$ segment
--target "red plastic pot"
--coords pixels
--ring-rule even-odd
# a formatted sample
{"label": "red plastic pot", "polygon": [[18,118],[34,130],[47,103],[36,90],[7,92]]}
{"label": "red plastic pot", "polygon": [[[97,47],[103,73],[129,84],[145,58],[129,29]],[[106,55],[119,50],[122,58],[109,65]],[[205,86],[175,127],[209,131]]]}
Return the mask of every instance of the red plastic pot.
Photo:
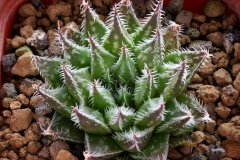
{"label": "red plastic pot", "polygon": [[[12,37],[13,36],[11,30],[12,30],[12,26],[14,22],[18,16],[18,9],[22,4],[31,2],[31,0],[0,0],[0,12],[1,10],[0,19],[0,62],[4,53],[4,50],[6,38]],[[185,0],[185,2],[183,8],[184,9],[192,11],[194,13],[203,13],[203,9],[206,4],[207,4],[208,0]],[[3,82],[4,84],[4,75],[5,77],[2,67],[2,65],[0,65],[0,87],[1,89]],[[53,0],[43,0],[43,3],[46,3],[51,4]],[[164,3],[166,5],[168,4],[170,0],[165,0]],[[0,111],[2,107],[1,106],[2,104],[0,103]],[[230,13],[228,9],[226,12],[229,13]]]}

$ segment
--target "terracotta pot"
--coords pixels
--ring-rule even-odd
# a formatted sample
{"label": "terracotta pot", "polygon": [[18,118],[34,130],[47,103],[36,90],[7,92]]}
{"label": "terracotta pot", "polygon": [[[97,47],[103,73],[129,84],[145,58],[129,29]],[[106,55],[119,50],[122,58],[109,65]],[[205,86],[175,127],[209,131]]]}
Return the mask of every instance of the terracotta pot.
{"label": "terracotta pot", "polygon": [[[14,22],[18,16],[18,9],[22,4],[31,2],[31,0],[0,0],[0,12],[1,10],[0,19],[0,63],[4,52],[4,48],[6,41],[5,43],[6,38],[11,37],[13,36],[11,30],[12,30],[12,26]],[[203,8],[206,4],[209,1],[207,0],[185,0],[185,2],[183,8],[184,9],[192,11],[194,13],[203,13]],[[5,77],[3,70],[2,65],[0,65],[0,87],[1,89],[3,82],[4,84],[4,75]],[[43,3],[46,3],[50,4],[53,0],[43,0]],[[164,3],[166,5],[168,4],[170,0],[165,0]],[[0,103],[0,111],[2,107],[1,106],[2,104]],[[229,12],[229,11],[230,10],[226,11]]]}

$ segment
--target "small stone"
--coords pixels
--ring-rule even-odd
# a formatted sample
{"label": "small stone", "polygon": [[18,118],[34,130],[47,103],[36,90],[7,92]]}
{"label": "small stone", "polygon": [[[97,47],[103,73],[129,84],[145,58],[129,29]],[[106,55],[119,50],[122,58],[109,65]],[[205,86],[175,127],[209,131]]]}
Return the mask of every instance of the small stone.
{"label": "small stone", "polygon": [[4,118],[10,118],[11,116],[12,115],[10,110],[4,110],[3,109],[2,114]]}
{"label": "small stone", "polygon": [[28,153],[25,158],[25,160],[39,160],[38,156],[30,154],[31,153]]}
{"label": "small stone", "polygon": [[240,43],[235,43],[234,46],[234,56],[239,59],[240,59]]}
{"label": "small stone", "polygon": [[24,106],[28,106],[29,102],[29,99],[23,94],[19,94],[16,98],[16,100],[20,101]]}
{"label": "small stone", "polygon": [[50,159],[51,155],[50,156],[50,151],[48,146],[44,146],[38,153],[38,155],[40,158],[49,159]]}
{"label": "small stone", "polygon": [[13,83],[4,83],[1,89],[1,97],[2,99],[6,97],[8,98],[12,98],[15,99],[17,95],[17,92],[15,87]]}
{"label": "small stone", "polygon": [[27,44],[28,44],[37,49],[43,49],[47,47],[48,43],[48,39],[47,35],[44,31],[40,30],[35,30],[32,35],[31,37],[26,40]]}
{"label": "small stone", "polygon": [[209,40],[214,43],[217,47],[219,47],[223,46],[223,34],[220,32],[213,32],[215,33],[211,33],[207,35],[208,40]]}
{"label": "small stone", "polygon": [[35,85],[41,85],[42,83],[42,81],[34,78],[33,79],[25,78],[21,83],[21,85],[19,87],[20,92],[28,96],[32,96],[35,91],[33,87]]}
{"label": "small stone", "polygon": [[21,23],[23,25],[21,26],[25,26],[29,25],[34,29],[36,29],[36,25],[37,19],[35,16],[31,16],[27,18]]}
{"label": "small stone", "polygon": [[36,65],[34,61],[32,61],[32,54],[26,53],[28,54],[25,54],[19,57],[16,64],[13,67],[11,73],[17,75],[22,76],[20,77],[35,76],[39,74],[38,67],[37,69]]}
{"label": "small stone", "polygon": [[51,157],[55,159],[57,156],[59,151],[61,150],[65,150],[70,151],[70,148],[68,144],[66,143],[68,142],[62,141],[58,141],[60,140],[53,142],[50,147],[50,151]]}
{"label": "small stone", "polygon": [[216,113],[222,118],[224,119],[228,117],[230,115],[231,111],[231,109],[230,109],[225,105],[221,102],[220,101],[215,109]]}
{"label": "small stone", "polygon": [[42,4],[42,0],[32,0],[31,2],[33,3],[31,4],[37,8]]}
{"label": "small stone", "polygon": [[190,43],[191,42],[190,38],[186,35],[183,34],[181,37],[181,38],[180,42],[182,46],[183,46]]}
{"label": "small stone", "polygon": [[193,48],[197,50],[200,50],[201,48],[202,47],[209,50],[211,47],[212,49],[212,43],[213,42],[209,41],[196,40],[192,41],[191,42],[189,45],[189,48]]}
{"label": "small stone", "polygon": [[240,71],[240,63],[236,63],[238,64],[234,64],[232,67],[231,72],[233,77],[236,77],[237,75]]}
{"label": "small stone", "polygon": [[198,75],[200,74],[195,73],[191,81],[191,82],[196,83],[201,83],[203,80],[203,78]]}
{"label": "small stone", "polygon": [[39,103],[39,104],[35,106],[35,113],[39,116],[43,116],[52,115],[53,113],[53,109],[46,104],[46,102],[43,102]]}
{"label": "small stone", "polygon": [[190,136],[192,141],[194,142],[201,143],[205,138],[205,134],[201,131],[195,131],[197,132],[193,132]]}
{"label": "small stone", "polygon": [[211,33],[217,32],[222,26],[223,25],[219,22],[215,21],[212,21],[208,23],[204,23],[200,25],[199,30],[203,36],[204,36]]}
{"label": "small stone", "polygon": [[235,123],[236,125],[240,125],[240,115],[237,115],[231,118],[231,122]]}
{"label": "small stone", "polygon": [[198,29],[190,27],[191,28],[188,28],[185,32],[186,35],[191,39],[198,39],[201,35],[201,34]]}
{"label": "small stone", "polygon": [[228,54],[233,52],[233,48],[234,38],[234,34],[232,33],[225,33],[227,34],[223,34],[223,45],[226,51],[227,54],[228,52]]}
{"label": "small stone", "polygon": [[182,8],[183,6],[184,0],[171,0],[169,3],[167,8],[169,13],[171,13],[173,15],[177,15]]}
{"label": "small stone", "polygon": [[217,17],[223,15],[225,11],[226,6],[221,1],[217,0],[211,0],[211,2],[210,0],[204,8],[204,12],[206,16],[211,17]]}
{"label": "small stone", "polygon": [[14,102],[10,103],[10,109],[13,110],[20,109],[22,105],[22,103],[18,101],[12,101]]}
{"label": "small stone", "polygon": [[209,150],[209,146],[208,146],[204,144],[201,143],[199,144],[195,147],[194,152],[198,152],[200,154],[207,154],[205,153]]}
{"label": "small stone", "polygon": [[22,159],[23,158],[27,155],[28,152],[27,151],[27,146],[25,145],[23,146],[19,149],[19,155]]}
{"label": "small stone", "polygon": [[223,88],[222,89],[221,99],[225,105],[230,106],[234,106],[238,97],[239,97],[239,93],[235,88],[234,89],[232,85],[229,85]]}
{"label": "small stone", "polygon": [[191,22],[191,27],[198,29],[199,29],[200,25],[200,24],[194,21]]}
{"label": "small stone", "polygon": [[230,74],[225,69],[221,68],[219,69],[213,73],[213,77],[218,85],[221,86],[226,86],[232,83],[232,79]]}
{"label": "small stone", "polygon": [[178,24],[182,24],[187,28],[189,28],[192,20],[192,16],[193,16],[192,12],[185,10],[181,10],[176,17],[175,22]]}
{"label": "small stone", "polygon": [[34,141],[29,141],[27,147],[27,151],[32,154],[36,154],[39,150],[40,152],[41,147],[42,149],[42,144],[40,142]]}
{"label": "small stone", "polygon": [[233,80],[233,84],[234,88],[238,90],[239,93],[240,91],[240,72],[239,72],[236,77],[234,81]]}
{"label": "small stone", "polygon": [[60,3],[55,3],[49,6],[48,7],[46,10],[46,12],[49,18],[52,22],[56,22],[58,20],[58,16],[71,16],[72,14],[71,5],[65,2],[58,2]]}
{"label": "small stone", "polygon": [[79,160],[74,156],[68,151],[66,150],[60,150],[58,153],[56,158],[54,159],[57,160]]}
{"label": "small stone", "polygon": [[215,143],[219,140],[213,135],[208,133],[209,132],[205,132],[204,131],[205,135],[204,143],[208,145],[215,144],[217,144]]}
{"label": "small stone", "polygon": [[27,144],[27,142],[24,136],[22,136],[18,133],[13,133],[11,136],[10,141],[9,141],[11,145],[17,148],[19,148],[26,144]]}
{"label": "small stone", "polygon": [[194,14],[192,19],[197,22],[201,23],[205,23],[207,19],[205,15],[199,14]]}
{"label": "small stone", "polygon": [[181,153],[175,148],[173,148],[169,150],[168,153],[168,158],[173,159],[181,159],[183,157]]}
{"label": "small stone", "polygon": [[226,156],[232,158],[236,159],[240,159],[240,146],[239,142],[227,140],[224,140],[221,145],[222,145],[222,146],[225,150],[225,152]]}
{"label": "small stone", "polygon": [[35,16],[35,15],[37,11],[34,6],[30,3],[26,3],[28,4],[24,4],[19,8],[18,12],[20,16],[25,18],[31,16]]}
{"label": "small stone", "polygon": [[210,75],[215,71],[215,67],[210,60],[206,59],[208,60],[204,60],[206,61],[199,67],[199,72],[202,77],[209,75]]}
{"label": "small stone", "polygon": [[239,143],[240,143],[240,130],[239,126],[232,122],[228,122],[230,123],[223,123],[219,126],[218,131],[219,135],[226,137],[228,140],[235,141]]}
{"label": "small stone", "polygon": [[205,127],[205,131],[206,131],[211,134],[214,134],[215,129],[216,125],[216,122],[214,121],[212,122],[207,122]]}
{"label": "small stone", "polygon": [[[4,124],[5,125],[4,117],[0,115],[0,126],[1,128]],[[0,135],[0,137],[1,137],[1,136]]]}
{"label": "small stone", "polygon": [[209,147],[209,151],[205,154],[207,155],[209,160],[219,160],[224,157],[225,157],[225,150],[220,146],[214,145],[210,145]]}
{"label": "small stone", "polygon": [[226,53],[222,51],[218,52],[215,52],[213,55],[213,60],[212,58],[213,63],[217,65],[218,68],[227,68],[230,60],[230,56]]}
{"label": "small stone", "polygon": [[12,115],[10,119],[10,127],[14,132],[18,132],[20,131],[28,128],[32,120],[32,113],[31,109],[27,108],[23,109],[19,109],[15,110],[12,111]]}
{"label": "small stone", "polygon": [[2,60],[2,64],[4,72],[11,72],[12,68],[17,61],[17,57],[16,57],[15,53],[11,53],[9,54],[3,55],[1,62]]}
{"label": "small stone", "polygon": [[8,153],[8,158],[10,158],[10,160],[18,160],[19,156],[12,150],[11,149]]}
{"label": "small stone", "polygon": [[32,55],[33,55],[33,53],[31,49],[29,49],[31,48],[26,45],[25,45],[19,48],[15,51],[16,56],[20,57],[21,56],[24,54],[28,53]]}
{"label": "small stone", "polygon": [[202,86],[198,89],[196,93],[197,93],[197,97],[202,100],[206,103],[212,103],[216,101],[219,97],[219,92],[214,86],[208,85],[204,85]]}
{"label": "small stone", "polygon": [[221,27],[225,30],[229,28],[227,27],[234,26],[238,23],[236,22],[238,22],[236,14],[232,14],[230,15],[224,19],[223,18],[222,25],[224,27]]}
{"label": "small stone", "polygon": [[33,35],[34,30],[32,26],[28,25],[25,26],[20,28],[20,36],[25,38],[26,39],[30,37],[31,37],[32,33]]}
{"label": "small stone", "polygon": [[33,123],[24,131],[24,135],[26,139],[28,142],[33,141],[39,141],[41,138],[41,133],[39,132],[38,131],[36,123],[35,122]]}
{"label": "small stone", "polygon": [[31,108],[35,109],[36,105],[43,101],[42,97],[40,96],[32,96],[30,99],[30,103],[29,104]]}
{"label": "small stone", "polygon": [[17,49],[18,48],[26,44],[26,39],[22,37],[16,35],[12,40],[11,43],[12,47]]}
{"label": "small stone", "polygon": [[206,159],[208,158],[203,155],[197,152],[196,152],[192,154],[191,155],[189,158],[189,160],[208,160]]}

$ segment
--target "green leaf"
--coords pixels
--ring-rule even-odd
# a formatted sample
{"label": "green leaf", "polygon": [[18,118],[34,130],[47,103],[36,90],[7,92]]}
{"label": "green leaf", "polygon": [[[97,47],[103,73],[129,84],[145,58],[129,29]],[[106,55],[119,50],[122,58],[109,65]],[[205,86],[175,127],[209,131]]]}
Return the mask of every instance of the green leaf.
{"label": "green leaf", "polygon": [[116,133],[113,138],[118,145],[123,149],[129,152],[140,152],[145,145],[147,144],[151,137],[154,127],[142,129],[139,128],[134,126],[127,131],[121,132],[116,132]]}
{"label": "green leaf", "polygon": [[125,1],[120,1],[118,5],[117,3],[118,8],[117,8],[121,14],[124,18],[125,25],[127,26],[127,30],[129,34],[131,34],[135,32],[136,28],[140,27],[141,25],[138,20],[135,14],[134,10],[132,6],[132,2],[129,0],[123,0]]}
{"label": "green leaf", "polygon": [[70,66],[67,66],[63,64],[62,67],[64,81],[69,91],[72,95],[79,103],[84,103],[82,104],[88,105],[89,97],[90,92],[89,92],[91,84],[92,79],[90,73],[89,74],[88,68],[74,69]]}
{"label": "green leaf", "polygon": [[146,64],[144,70],[142,70],[143,75],[142,73],[141,77],[137,78],[135,82],[134,97],[134,102],[137,109],[146,101],[150,98],[155,98],[157,93],[158,83],[156,80],[156,76],[154,71],[151,71]]}
{"label": "green leaf", "polygon": [[110,159],[115,157],[123,152],[123,150],[118,147],[118,146],[111,137],[112,136],[97,135],[85,133],[85,146],[86,150],[83,154],[86,160],[103,160]]}
{"label": "green leaf", "polygon": [[161,160],[165,160],[167,159],[168,151],[168,147],[169,135],[167,134],[157,134],[153,135],[148,143],[141,151],[141,152],[130,153],[130,157],[131,156],[136,160],[157,160],[157,159]]}
{"label": "green leaf", "polygon": [[120,86],[120,87],[117,92],[118,92],[118,95],[116,95],[117,102],[119,106],[120,106],[124,105],[128,107],[132,107],[134,106],[133,95],[131,91],[130,92],[130,88],[125,87],[127,86],[122,87],[124,86]]}
{"label": "green leaf", "polygon": [[109,30],[106,34],[103,40],[103,47],[107,50],[112,54],[117,57],[119,57],[119,53],[123,43],[124,44],[129,48],[131,48],[135,45],[134,44],[131,37],[126,30],[122,20],[119,14],[116,5],[115,7],[114,5],[113,10],[110,14],[108,21],[108,24]]}
{"label": "green leaf", "polygon": [[88,46],[88,41],[85,39],[88,39],[89,35],[95,36],[99,43],[104,36],[107,30],[107,28],[104,23],[100,20],[99,16],[91,9],[88,3],[84,3],[86,2],[84,0],[82,6],[82,10],[81,12],[84,18],[83,23],[82,21],[81,29],[83,33],[83,38],[84,42],[82,43],[86,46]]}
{"label": "green leaf", "polygon": [[102,113],[104,113],[104,110],[108,107],[112,107],[116,106],[115,100],[110,91],[102,86],[100,85],[102,84],[95,80],[94,81],[91,88],[90,93],[90,104],[93,108],[98,110]]}
{"label": "green leaf", "polygon": [[72,108],[77,102],[74,97],[70,94],[66,86],[53,89],[49,89],[44,85],[40,86],[35,86],[35,88],[37,91],[37,93],[41,95],[44,99],[51,107],[52,108],[59,113],[68,118],[72,117],[71,116],[72,110]]}
{"label": "green leaf", "polygon": [[134,109],[130,108],[126,108],[125,106],[120,106],[122,107],[110,107],[106,109],[105,114],[105,118],[109,127],[115,131],[122,131],[133,125],[134,117]]}
{"label": "green leaf", "polygon": [[138,72],[135,66],[135,62],[132,56],[133,56],[133,54],[129,52],[125,45],[123,45],[122,50],[122,51],[119,58],[117,62],[112,66],[111,71],[112,72],[114,77],[116,77],[116,78],[120,84],[125,85],[133,83],[138,75]]}
{"label": "green leaf", "polygon": [[33,60],[34,59],[39,70],[41,75],[42,75],[46,82],[50,84],[53,88],[56,88],[62,85],[62,83],[60,73],[60,67],[63,60],[60,58],[49,58],[45,57],[33,56]]}
{"label": "green leaf", "polygon": [[84,131],[77,128],[73,121],[63,116],[56,112],[53,114],[49,127],[45,130],[44,130],[42,134],[45,135],[50,135],[57,139],[59,139],[75,144],[79,144],[84,142]]}
{"label": "green leaf", "polygon": [[135,125],[142,127],[154,127],[158,125],[164,120],[165,108],[165,102],[163,101],[163,97],[162,95],[158,98],[150,99],[143,104],[138,110],[136,113],[135,121]]}
{"label": "green leaf", "polygon": [[107,51],[100,45],[99,45],[95,39],[90,36],[89,35],[89,39],[91,50],[91,64],[90,66],[91,70],[91,74],[94,79],[98,79],[103,77],[114,63],[117,62],[117,58],[113,55],[111,54]]}
{"label": "green leaf", "polygon": [[80,104],[78,108],[75,107],[72,116],[72,120],[83,130],[88,133],[97,134],[104,134],[102,135],[110,134],[111,132],[111,131],[107,125],[102,114],[98,111],[89,107]]}

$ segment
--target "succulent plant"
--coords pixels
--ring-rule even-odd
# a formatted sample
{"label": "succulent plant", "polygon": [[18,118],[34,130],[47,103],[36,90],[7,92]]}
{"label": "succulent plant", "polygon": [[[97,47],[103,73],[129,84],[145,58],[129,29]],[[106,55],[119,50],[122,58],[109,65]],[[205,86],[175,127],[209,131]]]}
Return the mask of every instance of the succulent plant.
{"label": "succulent plant", "polygon": [[57,31],[56,40],[61,46],[63,57],[43,57],[35,56],[34,59],[39,70],[46,83],[35,87],[37,92],[57,113],[53,118],[53,123],[48,129],[44,131],[44,135],[52,134],[57,138],[65,139],[71,142],[80,143],[84,133],[85,150],[84,155],[86,160],[101,159],[147,159],[154,160],[167,159],[168,148],[183,144],[189,143],[185,134],[201,122],[211,120],[204,106],[195,98],[184,93],[195,72],[204,61],[210,56],[207,50],[203,49],[199,50],[180,49],[181,26],[170,20],[167,25],[163,25],[163,0],[158,0],[153,7],[153,12],[140,24],[134,13],[130,0],[122,0],[118,4],[114,5],[106,24],[101,21],[96,13],[89,7],[88,3],[82,2],[82,14],[84,18],[80,31],[76,29],[71,24],[64,32],[59,27]]}

